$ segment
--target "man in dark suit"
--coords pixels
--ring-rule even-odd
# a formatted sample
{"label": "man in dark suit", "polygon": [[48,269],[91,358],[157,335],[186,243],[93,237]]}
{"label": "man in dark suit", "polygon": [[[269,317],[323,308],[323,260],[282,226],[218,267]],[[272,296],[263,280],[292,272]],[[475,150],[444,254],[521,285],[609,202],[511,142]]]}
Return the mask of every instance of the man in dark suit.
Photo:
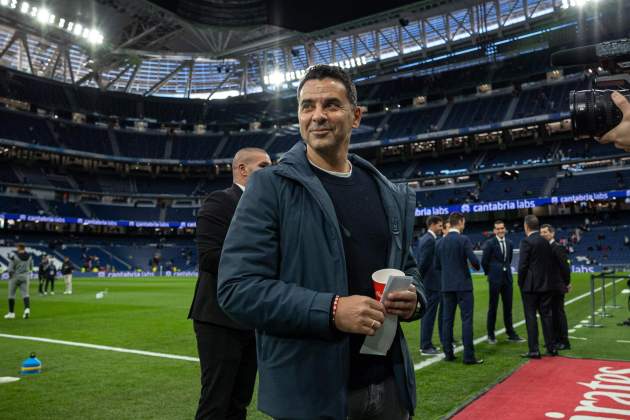
{"label": "man in dark suit", "polygon": [[199,275],[192,304],[188,316],[193,322],[196,335],[201,368],[201,394],[195,419],[245,419],[247,407],[252,397],[256,374],[256,352],[254,331],[238,324],[227,316],[217,303],[217,276],[220,257],[229,226],[250,174],[271,164],[270,158],[264,150],[255,148],[244,148],[237,152],[232,162],[233,185],[225,190],[215,191],[208,195],[198,213],[196,234],[199,263]]}
{"label": "man in dark suit", "polygon": [[[441,280],[438,276],[435,270],[435,246],[438,235],[442,234],[443,221],[440,217],[432,216],[427,219],[427,232],[420,238],[415,255],[422,281],[425,287],[425,296],[427,300],[427,307],[424,316],[421,321],[421,329],[420,350],[423,355],[434,355],[438,354],[438,349],[433,345],[432,340],[436,316],[441,298]],[[440,337],[442,337],[442,317],[440,308],[438,319],[438,328]]]}
{"label": "man in dark suit", "polygon": [[571,348],[568,336],[568,325],[564,306],[565,294],[569,292],[571,287],[570,280],[571,270],[566,248],[555,241],[555,230],[550,224],[543,224],[540,233],[551,245],[553,256],[552,273],[552,277],[556,279],[552,293],[552,313],[554,333],[554,343],[556,350],[567,350]]}
{"label": "man in dark suit", "polygon": [[525,341],[517,335],[513,327],[512,316],[513,288],[513,280],[511,266],[513,254],[513,245],[511,241],[506,238],[506,229],[503,221],[497,220],[494,224],[494,230],[495,237],[489,240],[484,244],[481,265],[487,277],[489,285],[489,304],[487,318],[487,330],[488,342],[491,344],[496,344],[495,329],[499,297],[501,298],[503,306],[503,317],[507,336],[509,341],[516,342]]}
{"label": "man in dark suit", "polygon": [[480,264],[473,251],[473,247],[470,239],[462,234],[465,227],[465,219],[463,214],[455,212],[449,216],[449,222],[451,226],[447,234],[439,243],[436,248],[436,268],[441,271],[442,302],[444,306],[443,318],[443,345],[446,361],[454,361],[455,357],[453,353],[453,328],[455,312],[458,305],[460,309],[462,321],[462,339],[464,346],[464,354],[463,363],[471,365],[484,363],[482,359],[476,359],[474,351],[473,336],[473,315],[474,303],[472,279],[468,262],[477,270],[481,269]]}
{"label": "man in dark suit", "polygon": [[547,355],[556,356],[557,352],[553,343],[553,324],[551,306],[551,293],[554,283],[551,273],[553,261],[552,249],[548,241],[540,235],[538,218],[533,215],[527,215],[524,221],[524,227],[526,238],[521,241],[520,248],[520,257],[518,269],[518,282],[522,295],[528,338],[529,352],[522,355],[522,357],[539,359],[541,355],[539,350],[537,312],[540,314]]}

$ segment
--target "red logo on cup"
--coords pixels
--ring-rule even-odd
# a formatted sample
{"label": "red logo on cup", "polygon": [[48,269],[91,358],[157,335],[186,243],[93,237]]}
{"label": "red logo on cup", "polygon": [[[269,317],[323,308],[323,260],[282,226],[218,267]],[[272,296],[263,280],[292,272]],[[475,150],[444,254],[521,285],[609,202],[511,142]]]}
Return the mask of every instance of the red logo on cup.
{"label": "red logo on cup", "polygon": [[406,274],[399,270],[395,269],[391,269],[382,269],[377,271],[372,274],[372,282],[375,293],[375,297],[377,301],[382,301],[383,292],[388,281],[390,276],[403,276]]}

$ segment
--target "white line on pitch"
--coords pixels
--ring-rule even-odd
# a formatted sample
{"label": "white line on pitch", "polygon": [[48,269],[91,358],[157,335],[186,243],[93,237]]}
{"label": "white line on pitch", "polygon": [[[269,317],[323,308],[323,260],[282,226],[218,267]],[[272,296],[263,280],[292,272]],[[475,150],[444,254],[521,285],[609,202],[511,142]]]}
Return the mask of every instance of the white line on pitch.
{"label": "white line on pitch", "polygon": [[586,341],[589,339],[581,337],[570,336],[567,338],[581,340]]}
{"label": "white line on pitch", "polygon": [[626,340],[615,340],[619,343],[630,343],[630,341]]}
{"label": "white line on pitch", "polygon": [[[442,354],[440,355],[431,357],[421,362],[415,364],[414,366],[415,372],[421,369],[436,363],[444,359],[444,355]],[[565,306],[569,305],[590,295],[590,291],[569,300],[565,302]],[[483,342],[487,340],[487,335],[476,338],[473,342],[475,345]],[[517,321],[513,326],[515,328],[525,324],[525,320]],[[501,335],[505,333],[505,327],[495,332],[495,336]],[[458,353],[463,351],[463,346],[459,346],[454,349],[454,353]],[[596,292],[602,290],[601,286],[593,291]],[[583,326],[579,324],[574,327],[580,328]],[[604,287],[608,287],[612,285],[611,282]]]}
{"label": "white line on pitch", "polygon": [[185,356],[139,350],[107,346],[76,342],[37,337],[13,335],[0,333],[0,338],[4,338],[20,340],[24,340],[40,342],[70,346],[93,349],[125,353],[141,355],[162,358],[188,361],[199,362],[199,358],[186,356]]}

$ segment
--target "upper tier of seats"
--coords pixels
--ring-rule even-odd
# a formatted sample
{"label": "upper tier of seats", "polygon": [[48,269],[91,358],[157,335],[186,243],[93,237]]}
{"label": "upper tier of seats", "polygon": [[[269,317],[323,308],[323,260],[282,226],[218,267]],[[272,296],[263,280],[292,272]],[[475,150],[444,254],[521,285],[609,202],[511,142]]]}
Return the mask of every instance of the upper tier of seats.
{"label": "upper tier of seats", "polygon": [[[78,124],[0,108],[0,119],[7,122],[0,127],[0,138],[101,154],[138,158],[195,160],[217,158],[231,158],[239,148],[250,146],[265,148],[273,154],[285,153],[299,138],[295,128],[263,130],[248,132],[210,133],[199,135],[157,131],[141,132],[129,129],[104,128],[89,124]],[[579,81],[569,81],[538,89],[524,90],[518,98],[508,93],[495,95],[457,99],[452,104],[434,105],[416,108],[404,108],[382,113],[364,115],[362,126],[355,130],[351,142],[355,144],[372,140],[387,140],[413,136],[433,131],[460,128],[499,122],[507,118],[512,102],[516,101],[514,117],[561,111],[568,111],[568,92],[578,86]]]}

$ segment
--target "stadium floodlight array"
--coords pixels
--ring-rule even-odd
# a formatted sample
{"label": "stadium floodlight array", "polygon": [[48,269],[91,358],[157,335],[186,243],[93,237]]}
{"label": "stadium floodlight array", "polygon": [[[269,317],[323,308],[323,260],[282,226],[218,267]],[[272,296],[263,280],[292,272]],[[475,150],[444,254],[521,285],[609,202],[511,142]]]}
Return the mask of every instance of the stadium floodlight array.
{"label": "stadium floodlight array", "polygon": [[597,3],[601,1],[599,0],[562,0],[562,5],[560,6],[564,9],[567,9],[571,7],[576,7],[580,8],[585,6],[586,4],[591,3]]}
{"label": "stadium floodlight array", "polygon": [[99,45],[103,43],[104,37],[100,30],[94,28],[90,28],[80,23],[67,20],[61,17],[57,18],[58,17],[45,7],[40,7],[30,4],[26,1],[18,2],[18,0],[0,0],[0,6],[7,8],[16,10],[25,15],[29,15],[42,25],[55,25],[60,29],[76,36],[82,38],[95,45]]}
{"label": "stadium floodlight array", "polygon": [[[278,70],[274,70],[263,78],[264,84],[279,87],[285,83],[298,81],[305,74],[306,70],[299,70],[287,72],[282,72]],[[345,60],[343,60],[329,64],[333,66],[338,66],[346,69],[353,68],[364,65],[370,61],[366,56],[359,56],[361,57],[352,58]]]}

